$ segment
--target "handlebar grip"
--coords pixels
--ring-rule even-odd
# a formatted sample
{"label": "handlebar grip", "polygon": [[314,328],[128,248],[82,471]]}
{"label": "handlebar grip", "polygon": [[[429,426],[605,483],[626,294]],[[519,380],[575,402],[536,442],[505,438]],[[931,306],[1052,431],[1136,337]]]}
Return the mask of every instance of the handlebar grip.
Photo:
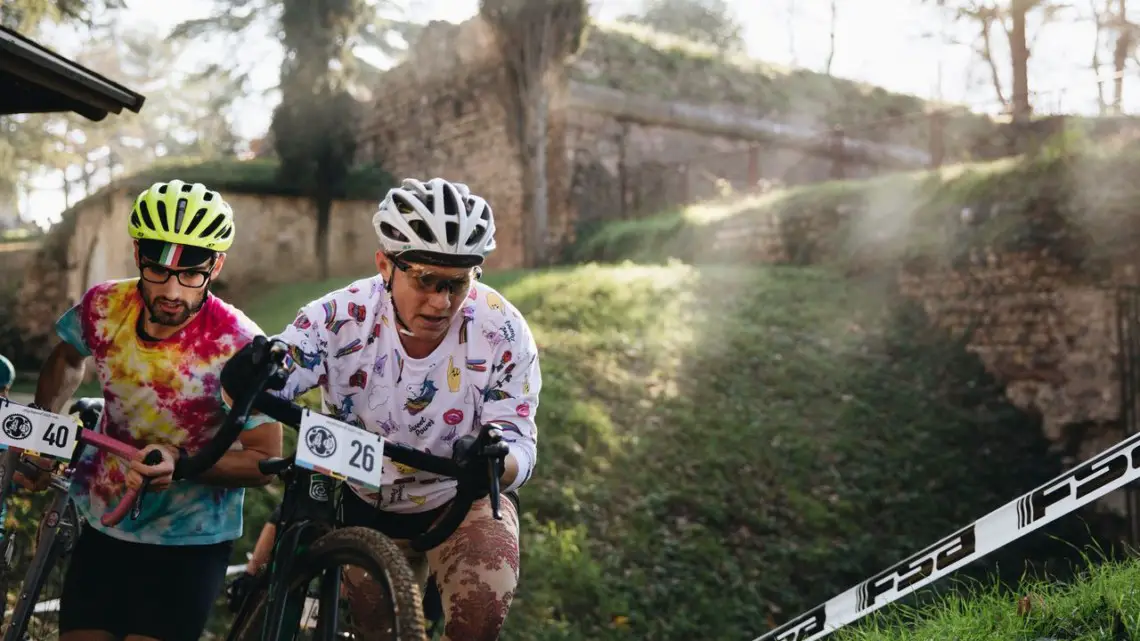
{"label": "handlebar grip", "polygon": [[414,550],[421,553],[433,549],[445,541],[456,531],[468,514],[472,505],[477,498],[466,492],[461,488],[442,518],[432,527],[422,534],[411,541],[409,545]]}
{"label": "handlebar grip", "polygon": [[141,488],[129,489],[116,507],[110,512],[104,514],[100,520],[103,525],[110,527],[116,525],[124,519],[134,503],[139,494]]}
{"label": "handlebar grip", "polygon": [[[144,476],[141,487],[129,490],[111,512],[104,514],[100,520],[103,525],[108,527],[116,525],[124,519],[127,514],[131,513],[132,519],[137,518],[146,490],[152,479]],[[154,465],[161,462],[162,456],[160,452],[152,450],[144,459],[144,463],[148,465]]]}

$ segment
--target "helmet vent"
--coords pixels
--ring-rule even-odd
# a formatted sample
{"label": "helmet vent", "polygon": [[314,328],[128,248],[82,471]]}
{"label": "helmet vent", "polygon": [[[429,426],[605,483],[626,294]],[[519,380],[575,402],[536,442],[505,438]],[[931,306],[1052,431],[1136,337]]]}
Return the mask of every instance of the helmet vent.
{"label": "helmet vent", "polygon": [[206,238],[216,231],[223,221],[223,216],[215,216],[213,220],[209,224],[198,236],[201,238]]}
{"label": "helmet vent", "polygon": [[163,231],[170,232],[165,203],[164,201],[158,201],[157,205],[159,222]]}

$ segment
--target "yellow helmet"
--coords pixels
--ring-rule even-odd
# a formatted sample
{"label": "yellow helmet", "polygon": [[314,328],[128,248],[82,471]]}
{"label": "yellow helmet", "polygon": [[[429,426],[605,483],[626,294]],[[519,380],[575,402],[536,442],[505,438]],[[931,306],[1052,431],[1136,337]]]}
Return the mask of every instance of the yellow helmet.
{"label": "yellow helmet", "polygon": [[137,197],[129,220],[129,231],[132,238],[139,240],[152,240],[197,247],[219,252],[226,252],[232,244],[234,237],[234,222],[232,210],[218,192],[210,190],[201,183],[186,183],[177,179],[166,183],[160,182],[154,184]]}

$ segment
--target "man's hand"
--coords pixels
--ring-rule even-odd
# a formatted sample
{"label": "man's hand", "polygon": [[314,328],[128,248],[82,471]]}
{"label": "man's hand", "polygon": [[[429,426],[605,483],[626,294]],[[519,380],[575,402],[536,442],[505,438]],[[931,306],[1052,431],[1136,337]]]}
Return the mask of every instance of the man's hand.
{"label": "man's hand", "polygon": [[[179,454],[169,446],[152,444],[139,451],[130,463],[130,468],[126,477],[126,484],[129,489],[136,489],[140,487],[144,477],[149,477],[151,480],[147,491],[163,491],[168,488],[171,483],[176,459]],[[162,457],[162,461],[154,465],[147,465],[142,461],[151,451],[158,451]]]}
{"label": "man's hand", "polygon": [[[50,483],[50,470],[53,464],[52,459],[29,455],[22,455],[22,460],[29,465],[17,466],[12,480],[27,490],[39,492],[47,489]],[[21,471],[21,467],[29,468],[33,466],[39,470],[30,477]]]}

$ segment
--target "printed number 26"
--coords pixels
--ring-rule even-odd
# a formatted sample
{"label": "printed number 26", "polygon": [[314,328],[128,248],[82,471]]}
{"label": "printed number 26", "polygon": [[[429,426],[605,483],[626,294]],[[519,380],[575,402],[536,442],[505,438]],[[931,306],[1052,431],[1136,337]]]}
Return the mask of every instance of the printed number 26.
{"label": "printed number 26", "polygon": [[349,464],[354,467],[361,469],[367,472],[371,472],[374,470],[375,458],[375,448],[371,445],[363,444],[358,440],[352,440],[351,442],[354,452],[350,459]]}
{"label": "printed number 26", "polygon": [[68,426],[64,425],[57,425],[53,423],[47,427],[44,436],[44,440],[48,443],[55,447],[66,447],[70,435]]}

